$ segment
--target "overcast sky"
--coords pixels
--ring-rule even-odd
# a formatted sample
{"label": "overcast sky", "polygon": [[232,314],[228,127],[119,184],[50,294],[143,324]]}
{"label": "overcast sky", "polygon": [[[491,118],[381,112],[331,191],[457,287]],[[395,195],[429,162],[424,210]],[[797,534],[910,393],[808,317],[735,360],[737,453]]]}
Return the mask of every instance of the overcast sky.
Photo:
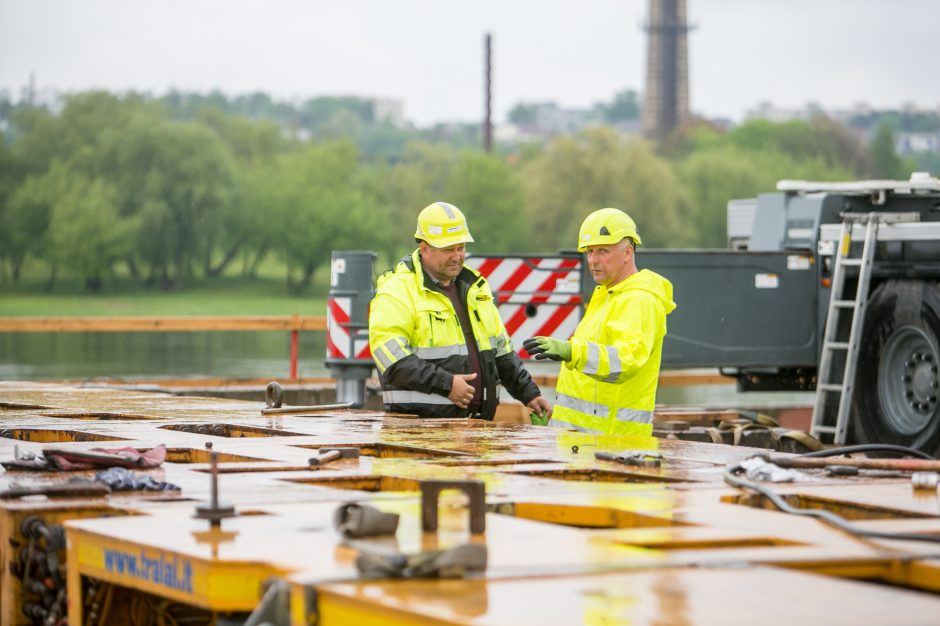
{"label": "overcast sky", "polygon": [[[566,108],[587,107],[629,87],[642,91],[645,72],[645,39],[641,26],[648,12],[648,0],[0,0],[0,87],[17,96],[33,71],[38,87],[72,91],[96,89],[149,91],[159,96],[170,88],[203,92],[218,88],[230,95],[261,90],[279,99],[337,95],[377,96],[403,100],[405,117],[421,125],[439,121],[476,121],[483,115],[483,36],[490,31],[494,39],[494,111],[498,123],[517,102],[554,101]],[[847,108],[862,101],[878,108],[896,108],[905,103],[936,109],[940,106],[940,0],[688,0],[689,18],[696,28],[689,36],[691,107],[696,113],[739,120],[745,111],[764,99],[791,108],[813,101],[830,108]]]}

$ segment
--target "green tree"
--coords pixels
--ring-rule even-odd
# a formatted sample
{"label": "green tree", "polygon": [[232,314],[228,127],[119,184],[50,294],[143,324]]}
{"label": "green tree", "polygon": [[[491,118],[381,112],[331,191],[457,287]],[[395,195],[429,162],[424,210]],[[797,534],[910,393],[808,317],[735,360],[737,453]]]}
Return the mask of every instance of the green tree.
{"label": "green tree", "polygon": [[10,133],[14,139],[10,149],[15,163],[14,176],[22,183],[27,176],[37,176],[45,173],[59,152],[58,145],[61,133],[61,126],[57,118],[40,109],[25,109],[13,113]]}
{"label": "green tree", "polygon": [[145,102],[134,96],[129,96],[123,100],[109,93],[96,91],[83,93],[69,97],[60,115],[56,118],[52,129],[53,137],[38,137],[44,141],[48,141],[53,157],[46,162],[46,168],[50,167],[53,160],[61,161],[70,167],[92,178],[109,173],[101,159],[108,147],[115,142],[121,141],[126,130],[133,123],[156,124],[165,114],[157,104]]}
{"label": "green tree", "polygon": [[525,219],[524,208],[524,193],[520,182],[502,157],[479,152],[464,151],[460,156],[458,163],[445,184],[443,198],[461,208],[467,217],[475,242],[469,246],[472,252],[494,252],[505,253],[522,251],[529,248],[530,231]]}
{"label": "green tree", "polygon": [[919,171],[925,171],[930,173],[935,177],[940,175],[940,152],[925,151],[915,153],[911,156],[916,160],[916,169]]}
{"label": "green tree", "polygon": [[882,122],[879,126],[871,142],[871,151],[873,163],[872,173],[876,178],[905,180],[909,178],[911,172],[917,165],[912,161],[903,159],[898,156],[895,147],[893,133],[888,123]]}
{"label": "green tree", "polygon": [[518,103],[509,111],[508,118],[511,123],[519,125],[531,125],[535,124],[536,118],[536,111],[537,105],[522,103]]}
{"label": "green tree", "polygon": [[51,187],[62,175],[50,176],[54,168],[82,175],[89,179],[113,180],[115,170],[105,157],[109,146],[125,140],[125,132],[133,120],[148,120],[140,124],[152,124],[162,113],[160,107],[133,97],[122,99],[103,92],[88,92],[69,97],[58,117],[37,109],[23,110],[13,117],[12,125],[17,138],[12,148],[17,166],[16,176],[19,182],[19,190],[4,219],[16,230],[18,240],[24,232],[30,241],[13,241],[11,250],[13,273],[17,276],[27,255],[44,256],[54,265],[46,233],[56,196]]}
{"label": "green tree", "polygon": [[689,222],[693,229],[692,245],[705,248],[724,248],[727,244],[727,204],[730,199],[754,197],[759,193],[775,190],[777,181],[787,178],[802,178],[816,180],[844,180],[851,177],[851,173],[839,167],[830,166],[819,157],[815,157],[798,161],[789,155],[776,150],[746,150],[733,145],[720,145],[707,149],[697,150],[678,163],[677,173],[690,201]]}
{"label": "green tree", "polygon": [[352,97],[320,97],[306,101],[302,107],[300,113],[301,126],[310,130],[316,137],[322,127],[342,125],[350,122],[346,120],[354,119],[357,123],[370,124],[375,121],[374,114],[374,105],[372,100]]}
{"label": "green tree", "polygon": [[137,256],[147,268],[147,284],[158,284],[167,289],[177,288],[181,277],[191,275],[195,265],[200,265],[208,274],[212,264],[212,258],[232,196],[236,171],[230,153],[220,139],[210,129],[195,123],[141,120],[132,123],[108,145],[102,158],[107,171],[111,172],[117,188],[120,214],[126,216],[140,215],[140,234],[136,243]]}
{"label": "green tree", "polygon": [[238,164],[247,166],[268,161],[276,155],[291,148],[291,143],[282,136],[280,127],[274,122],[248,119],[226,114],[217,109],[205,108],[198,115],[196,121],[210,128],[227,147]]}
{"label": "green tree", "polygon": [[640,106],[636,90],[625,90],[616,94],[613,100],[610,104],[602,104],[598,106],[605,122],[612,124],[638,119],[640,115]]}
{"label": "green tree", "polygon": [[727,133],[722,133],[701,128],[696,129],[695,139],[690,144],[693,151],[718,145],[731,145],[751,153],[770,152],[779,152],[787,155],[795,162],[815,159],[829,168],[839,168],[849,172],[850,177],[867,176],[871,168],[871,158],[867,147],[863,141],[845,126],[820,115],[808,121],[796,120],[779,123],[761,119],[749,121]]}
{"label": "green tree", "polygon": [[6,264],[10,261],[9,255],[12,243],[12,235],[5,226],[7,213],[10,199],[17,185],[16,170],[18,169],[14,154],[6,142],[3,133],[0,133],[0,279],[3,278]]}
{"label": "green tree", "polygon": [[[253,273],[268,251],[264,241],[262,224],[263,216],[252,199],[253,194],[250,188],[256,178],[255,172],[271,162],[275,156],[295,147],[294,143],[283,138],[280,129],[274,122],[254,120],[225,114],[215,108],[205,108],[198,117],[198,121],[212,129],[227,147],[234,159],[235,175],[232,181],[230,200],[222,205],[210,246],[207,251],[210,256],[204,268],[206,276],[217,276],[223,273],[240,254],[244,254],[246,273]],[[263,98],[257,94],[246,102],[245,106],[258,108],[263,111],[266,106]]]}
{"label": "green tree", "polygon": [[365,158],[375,161],[390,162],[395,162],[401,159],[407,145],[417,140],[421,133],[412,130],[400,129],[387,121],[383,121],[362,128],[360,132],[353,138]]}
{"label": "green tree", "polygon": [[50,186],[57,190],[53,201],[49,227],[50,259],[55,266],[66,266],[84,276],[87,290],[95,292],[101,290],[103,274],[109,271],[116,260],[127,255],[132,247],[138,220],[119,216],[116,190],[101,179],[91,179],[60,166],[53,168],[47,178],[53,179]]}
{"label": "green tree", "polygon": [[751,155],[731,145],[711,150],[694,152],[679,164],[677,173],[687,192],[692,206],[691,220],[695,234],[693,243],[696,247],[711,248],[724,248],[726,244],[726,206],[729,199],[753,197],[758,193],[771,189],[774,182],[772,173],[761,171]]}
{"label": "green tree", "polygon": [[267,210],[268,237],[273,250],[285,263],[287,283],[290,292],[299,294],[308,287],[317,269],[327,264],[333,250],[375,248],[386,225],[375,216],[379,213],[379,204],[359,178],[359,153],[351,142],[343,141],[309,146],[298,152],[280,156],[269,169],[257,197]]}
{"label": "green tree", "polygon": [[552,141],[544,151],[524,166],[522,173],[526,191],[526,212],[535,250],[550,252],[575,246],[579,226],[584,217],[593,210],[606,207],[622,208],[637,221],[644,244],[648,246],[682,246],[689,238],[688,227],[684,218],[686,200],[668,162],[656,156],[648,144],[638,140],[625,140],[610,128],[595,128],[570,136],[559,137]]}
{"label": "green tree", "polygon": [[392,166],[377,168],[372,174],[380,180],[373,185],[379,192],[381,207],[376,219],[381,220],[383,231],[377,245],[385,263],[392,265],[405,253],[414,248],[413,237],[418,212],[430,203],[440,200],[449,201],[446,195],[448,182],[458,162],[458,154],[446,146],[427,143],[412,143],[406,147],[401,159]]}
{"label": "green tree", "polygon": [[49,185],[45,175],[28,177],[13,190],[0,217],[0,232],[4,240],[3,254],[10,266],[10,275],[14,282],[19,280],[26,259],[30,256],[42,258],[46,249],[46,235],[55,192]]}

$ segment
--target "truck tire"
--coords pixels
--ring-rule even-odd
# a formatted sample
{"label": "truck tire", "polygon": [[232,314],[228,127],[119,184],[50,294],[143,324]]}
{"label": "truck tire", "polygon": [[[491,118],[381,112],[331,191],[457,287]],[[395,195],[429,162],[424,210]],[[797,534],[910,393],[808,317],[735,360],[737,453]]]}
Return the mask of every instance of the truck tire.
{"label": "truck tire", "polygon": [[852,426],[853,439],[863,443],[888,443],[916,448],[936,457],[940,451],[940,404],[938,400],[940,381],[940,291],[936,283],[912,280],[891,280],[881,284],[870,297],[860,346],[853,401]]}

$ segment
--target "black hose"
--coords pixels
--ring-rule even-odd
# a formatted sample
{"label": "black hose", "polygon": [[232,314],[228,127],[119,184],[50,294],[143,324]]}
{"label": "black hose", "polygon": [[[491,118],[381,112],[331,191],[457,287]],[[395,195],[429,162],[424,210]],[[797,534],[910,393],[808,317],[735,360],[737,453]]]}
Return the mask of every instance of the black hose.
{"label": "black hose", "polygon": [[929,460],[934,460],[934,457],[920,450],[898,445],[890,444],[860,444],[858,445],[846,446],[810,452],[799,455],[805,457],[815,457],[820,458],[825,457],[842,455],[861,452],[891,452],[896,453],[901,456],[909,456]]}
{"label": "black hose", "polygon": [[879,539],[896,540],[923,541],[940,543],[940,535],[932,535],[909,533],[893,533],[868,530],[850,523],[838,515],[822,509],[805,509],[792,506],[771,489],[757,483],[738,477],[736,473],[743,470],[739,463],[728,465],[723,474],[724,481],[733,486],[762,495],[772,502],[777,508],[786,513],[796,515],[814,517],[828,524],[851,534],[862,537]]}

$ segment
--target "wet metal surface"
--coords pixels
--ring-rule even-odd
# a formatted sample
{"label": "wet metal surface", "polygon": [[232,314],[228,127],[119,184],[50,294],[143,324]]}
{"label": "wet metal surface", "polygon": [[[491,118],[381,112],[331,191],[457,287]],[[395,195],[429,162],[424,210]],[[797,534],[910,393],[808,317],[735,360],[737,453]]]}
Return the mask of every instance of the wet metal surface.
{"label": "wet metal surface", "polygon": [[[209,611],[250,611],[260,601],[263,582],[273,577],[289,581],[300,610],[319,612],[322,624],[385,622],[475,624],[651,624],[936,623],[940,614],[940,544],[894,540],[862,540],[811,519],[786,515],[722,482],[723,467],[759,451],[722,445],[620,436],[593,436],[538,427],[453,419],[424,420],[372,411],[335,410],[314,416],[261,414],[262,403],[34,383],[0,382],[0,462],[14,459],[14,450],[40,452],[46,444],[79,450],[124,446],[145,450],[163,443],[169,453],[162,467],[139,472],[181,487],[173,493],[131,492],[84,498],[14,498],[0,501],[4,546],[22,542],[17,526],[25,515],[39,515],[67,527],[69,595],[77,598],[82,576]],[[490,560],[485,575],[469,581],[360,581],[353,563],[357,553],[333,531],[332,516],[339,503],[362,501],[402,516],[396,536],[364,541],[405,554],[473,542],[487,545]],[[812,471],[813,481],[772,486],[795,505],[826,508],[873,530],[940,534],[940,506],[936,492],[913,491],[909,482],[892,478],[839,478]],[[422,532],[421,484],[430,481],[477,481],[485,487],[485,533],[471,533],[466,493],[440,492],[436,532]],[[205,521],[192,518],[196,506],[210,500],[209,451],[218,453],[219,496],[238,513],[213,532]],[[90,479],[95,472],[37,473],[0,472],[0,491],[60,485],[72,479]],[[656,452],[663,457],[659,467],[636,467],[595,459],[596,452]],[[0,624],[27,623],[14,616],[20,589],[6,568]],[[130,568],[131,563],[173,563],[186,585]],[[356,447],[359,457],[338,458],[317,468],[308,462],[324,448]],[[83,624],[82,603],[71,603],[69,624]],[[317,590],[315,606],[303,606],[309,590]]]}

